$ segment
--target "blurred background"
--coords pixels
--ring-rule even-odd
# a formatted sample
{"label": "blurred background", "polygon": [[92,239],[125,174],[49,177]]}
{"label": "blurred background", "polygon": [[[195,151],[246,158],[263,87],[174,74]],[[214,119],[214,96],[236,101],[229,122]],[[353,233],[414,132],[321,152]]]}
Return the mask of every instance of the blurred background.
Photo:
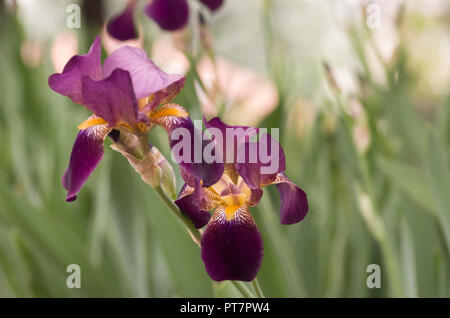
{"label": "blurred background", "polygon": [[[251,211],[264,239],[264,258],[258,278],[265,295],[271,297],[450,297],[450,4],[447,0],[399,1],[226,0],[216,13],[204,12],[200,23],[198,1],[190,0],[191,12],[189,25],[180,32],[164,32],[141,12],[146,1],[139,1],[135,11],[135,18],[146,53],[166,72],[187,74],[186,87],[175,101],[188,109],[194,119],[219,115],[229,124],[241,124],[280,129],[280,137],[287,159],[287,175],[308,193],[310,211],[305,220],[293,226],[279,225],[279,201],[275,188],[266,189],[262,202]],[[0,6],[0,297],[220,297],[239,296],[229,283],[213,283],[205,272],[198,247],[192,242],[182,225],[132,169],[124,158],[106,147],[104,158],[74,202],[66,203],[61,177],[67,166],[78,125],[88,116],[89,111],[52,91],[47,84],[48,75],[60,71],[71,55],[85,53],[109,16],[122,12],[127,1],[97,1],[2,0]],[[66,285],[66,266],[77,263],[81,268],[81,289],[69,289]],[[369,289],[366,284],[368,264],[380,264],[381,288]],[[81,28],[69,29],[66,23],[71,2],[81,6]],[[170,156],[165,132],[157,127],[149,138],[166,156]]]}

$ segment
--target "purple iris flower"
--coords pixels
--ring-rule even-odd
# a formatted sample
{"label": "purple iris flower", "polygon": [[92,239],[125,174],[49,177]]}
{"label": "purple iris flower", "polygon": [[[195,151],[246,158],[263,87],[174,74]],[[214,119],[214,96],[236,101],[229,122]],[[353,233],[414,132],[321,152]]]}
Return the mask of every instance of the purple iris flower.
{"label": "purple iris flower", "polygon": [[103,154],[103,141],[109,133],[113,140],[117,133],[124,132],[139,136],[147,136],[148,132],[156,125],[163,126],[170,136],[171,131],[179,126],[189,126],[191,122],[188,114],[183,107],[169,102],[181,91],[185,82],[185,77],[181,75],[167,74],[158,68],[146,55],[144,51],[138,48],[127,46],[121,47],[106,58],[102,67],[100,58],[101,52],[100,36],[97,36],[87,54],[73,56],[66,65],[62,73],[50,75],[48,82],[50,87],[55,91],[70,98],[74,102],[82,105],[94,113],[86,121],[79,125],[80,130],[74,144],[68,167],[62,179],[63,186],[68,191],[66,201],[73,201],[81,188],[102,158]]}
{"label": "purple iris flower", "polygon": [[[148,17],[152,19],[158,24],[161,29],[169,31],[173,31],[181,29],[187,24],[189,16],[189,8],[187,0],[152,0],[144,9],[144,11]],[[201,2],[212,12],[216,11],[222,4],[224,0],[198,0]]]}
{"label": "purple iris flower", "polygon": [[[262,261],[263,251],[262,239],[258,229],[250,213],[249,208],[255,206],[261,198],[263,193],[262,188],[268,185],[275,184],[281,198],[280,217],[282,224],[293,224],[301,221],[307,215],[308,205],[306,193],[286,177],[284,171],[286,167],[283,149],[269,134],[261,134],[259,141],[251,141],[249,136],[260,131],[255,128],[225,125],[219,118],[214,118],[205,124],[208,130],[217,129],[222,132],[224,139],[218,149],[222,148],[222,154],[233,153],[234,157],[226,159],[220,179],[214,184],[208,187],[192,178],[184,178],[186,182],[175,202],[181,210],[189,216],[197,228],[207,225],[202,235],[201,246],[201,254],[207,272],[214,281],[231,280],[252,281],[256,276]],[[278,168],[271,173],[261,173],[270,164],[258,154],[257,159],[246,163],[236,160],[239,151],[249,157],[254,146],[258,147],[265,147],[269,155],[277,153]],[[250,134],[238,134],[231,141],[227,141],[226,129],[239,129],[250,130]],[[230,144],[234,149],[228,149]],[[209,211],[213,211],[212,218]]]}
{"label": "purple iris flower", "polygon": [[106,25],[107,31],[111,36],[120,41],[126,41],[131,39],[135,39],[138,37],[138,33],[135,27],[133,18],[134,10],[136,4],[136,0],[129,0],[124,10],[119,14],[111,18]]}

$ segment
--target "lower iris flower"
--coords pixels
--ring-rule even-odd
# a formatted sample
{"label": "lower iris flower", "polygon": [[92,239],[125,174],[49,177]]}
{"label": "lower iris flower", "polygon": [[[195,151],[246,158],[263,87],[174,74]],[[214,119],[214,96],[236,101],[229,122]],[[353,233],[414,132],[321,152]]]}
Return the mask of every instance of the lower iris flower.
{"label": "lower iris flower", "polygon": [[[230,161],[227,157],[221,178],[215,184],[205,187],[202,181],[191,178],[184,177],[186,183],[183,187],[175,203],[193,222],[197,228],[206,227],[201,240],[201,255],[207,271],[211,278],[216,281],[231,280],[252,281],[257,275],[263,257],[263,245],[261,235],[248,208],[256,206],[263,194],[262,188],[275,183],[281,199],[280,214],[281,224],[293,224],[301,221],[307,214],[308,206],[306,193],[286,177],[284,171],[286,166],[283,150],[279,144],[270,136],[266,134],[261,135],[259,141],[250,141],[249,134],[236,134],[232,140],[227,140],[227,129],[242,129],[253,134],[258,132],[257,128],[230,126],[226,125],[218,117],[206,122],[207,129],[212,133],[213,129],[219,130],[224,138],[217,149],[223,149],[222,154],[234,153]],[[241,152],[250,158],[252,149],[265,148],[271,160],[277,160],[276,170],[269,173],[263,170],[273,163],[265,161],[259,153],[253,162],[239,162],[237,154]],[[209,211],[213,211],[211,216]]]}
{"label": "lower iris flower", "polygon": [[[62,179],[63,185],[68,192],[65,200],[70,201],[76,200],[76,195],[100,161],[103,155],[103,140],[109,135],[114,142],[121,135],[128,135],[144,141],[144,147],[152,147],[148,144],[147,133],[156,125],[161,125],[169,133],[178,126],[191,123],[188,113],[181,106],[169,103],[183,88],[185,81],[185,77],[181,75],[166,74],[161,70],[148,58],[143,50],[133,47],[125,46],[115,51],[106,58],[102,67],[100,58],[101,52],[100,38],[97,36],[88,53],[84,55],[76,55],[69,60],[62,73],[54,74],[49,77],[49,86],[57,92],[72,99],[73,102],[83,105],[94,114],[78,126],[80,130],[74,144],[68,167]],[[156,164],[168,165],[158,156]]]}

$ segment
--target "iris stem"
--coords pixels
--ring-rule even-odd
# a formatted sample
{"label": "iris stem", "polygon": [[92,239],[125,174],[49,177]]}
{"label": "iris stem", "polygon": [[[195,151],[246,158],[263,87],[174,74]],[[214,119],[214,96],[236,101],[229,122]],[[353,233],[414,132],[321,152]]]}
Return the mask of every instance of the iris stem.
{"label": "iris stem", "polygon": [[249,289],[240,281],[230,281],[236,289],[240,292],[243,297],[248,298],[255,298],[255,297]]}
{"label": "iris stem", "polygon": [[[170,210],[174,213],[176,217],[182,221],[192,238],[195,243],[200,247],[201,245],[201,232],[197,229],[189,218],[183,213],[181,211],[174,203],[165,193],[162,188],[159,186],[154,188],[157,194]],[[240,293],[244,298],[255,298],[255,297],[242,282],[238,281],[230,281],[233,285]]]}
{"label": "iris stem", "polygon": [[251,283],[257,297],[260,298],[265,298],[262,291],[258,281],[256,277]]}
{"label": "iris stem", "polygon": [[194,242],[200,247],[201,241],[201,235],[200,231],[196,228],[189,218],[183,213],[180,210],[169,197],[168,197],[160,186],[154,188],[156,192],[158,195],[166,205],[176,216],[176,217],[180,219],[186,227]]}

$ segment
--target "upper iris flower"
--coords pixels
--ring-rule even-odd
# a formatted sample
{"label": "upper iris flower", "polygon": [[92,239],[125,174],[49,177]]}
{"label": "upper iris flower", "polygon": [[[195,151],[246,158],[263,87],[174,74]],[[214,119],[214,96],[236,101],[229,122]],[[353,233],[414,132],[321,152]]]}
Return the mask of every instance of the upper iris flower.
{"label": "upper iris flower", "polygon": [[[212,129],[220,130],[223,140],[222,154],[233,153],[235,157],[226,160],[221,178],[215,184],[206,187],[202,182],[197,182],[185,177],[186,182],[175,202],[183,212],[190,217],[196,227],[200,228],[207,224],[201,240],[201,255],[207,271],[211,278],[217,281],[228,280],[250,281],[255,278],[261,264],[263,252],[263,245],[260,233],[249,211],[249,207],[255,206],[259,201],[263,193],[262,188],[275,183],[281,199],[280,216],[281,224],[291,224],[299,222],[306,216],[308,209],[306,193],[287,178],[284,173],[286,165],[283,150],[279,144],[270,136],[266,134],[261,134],[259,141],[250,141],[249,135],[258,133],[258,129],[249,127],[229,126],[221,122],[219,118],[215,118],[206,123],[207,128],[213,134]],[[241,150],[248,159],[252,150],[264,148],[271,160],[278,160],[278,167],[271,173],[264,173],[263,167],[267,167],[272,163],[264,160],[260,154],[252,163],[238,161],[236,156]],[[244,129],[251,134],[238,134],[227,142],[226,129]],[[213,211],[212,218],[208,211]],[[224,148],[231,145],[233,149]]]}
{"label": "upper iris flower", "polygon": [[142,48],[144,40],[141,26],[136,21],[136,26],[134,19],[134,11],[137,1],[135,0],[128,0],[124,9],[120,12],[107,19],[102,30],[102,39],[103,45],[107,53],[110,54],[117,49],[126,45]]}
{"label": "upper iris flower", "polygon": [[49,77],[49,86],[57,92],[72,99],[73,102],[83,105],[94,114],[78,126],[80,130],[75,141],[70,159],[69,165],[62,179],[63,185],[68,192],[65,200],[70,201],[76,200],[76,195],[95,168],[103,156],[103,141],[108,134],[115,140],[121,133],[137,136],[148,145],[147,134],[156,124],[163,126],[169,133],[179,125],[184,125],[191,122],[187,112],[181,106],[174,104],[168,104],[183,88],[185,81],[185,77],[181,75],[166,74],[161,70],[148,58],[142,49],[126,46],[115,51],[105,59],[103,66],[101,64],[101,45],[99,36],[97,36],[88,53],[84,55],[77,55],[71,58],[61,74],[54,74]]}
{"label": "upper iris flower", "polygon": [[[161,29],[169,31],[173,31],[181,29],[187,24],[189,16],[189,8],[187,0],[152,0],[144,9],[145,13],[158,24]],[[212,12],[216,11],[222,4],[224,0],[198,0],[201,2]]]}

